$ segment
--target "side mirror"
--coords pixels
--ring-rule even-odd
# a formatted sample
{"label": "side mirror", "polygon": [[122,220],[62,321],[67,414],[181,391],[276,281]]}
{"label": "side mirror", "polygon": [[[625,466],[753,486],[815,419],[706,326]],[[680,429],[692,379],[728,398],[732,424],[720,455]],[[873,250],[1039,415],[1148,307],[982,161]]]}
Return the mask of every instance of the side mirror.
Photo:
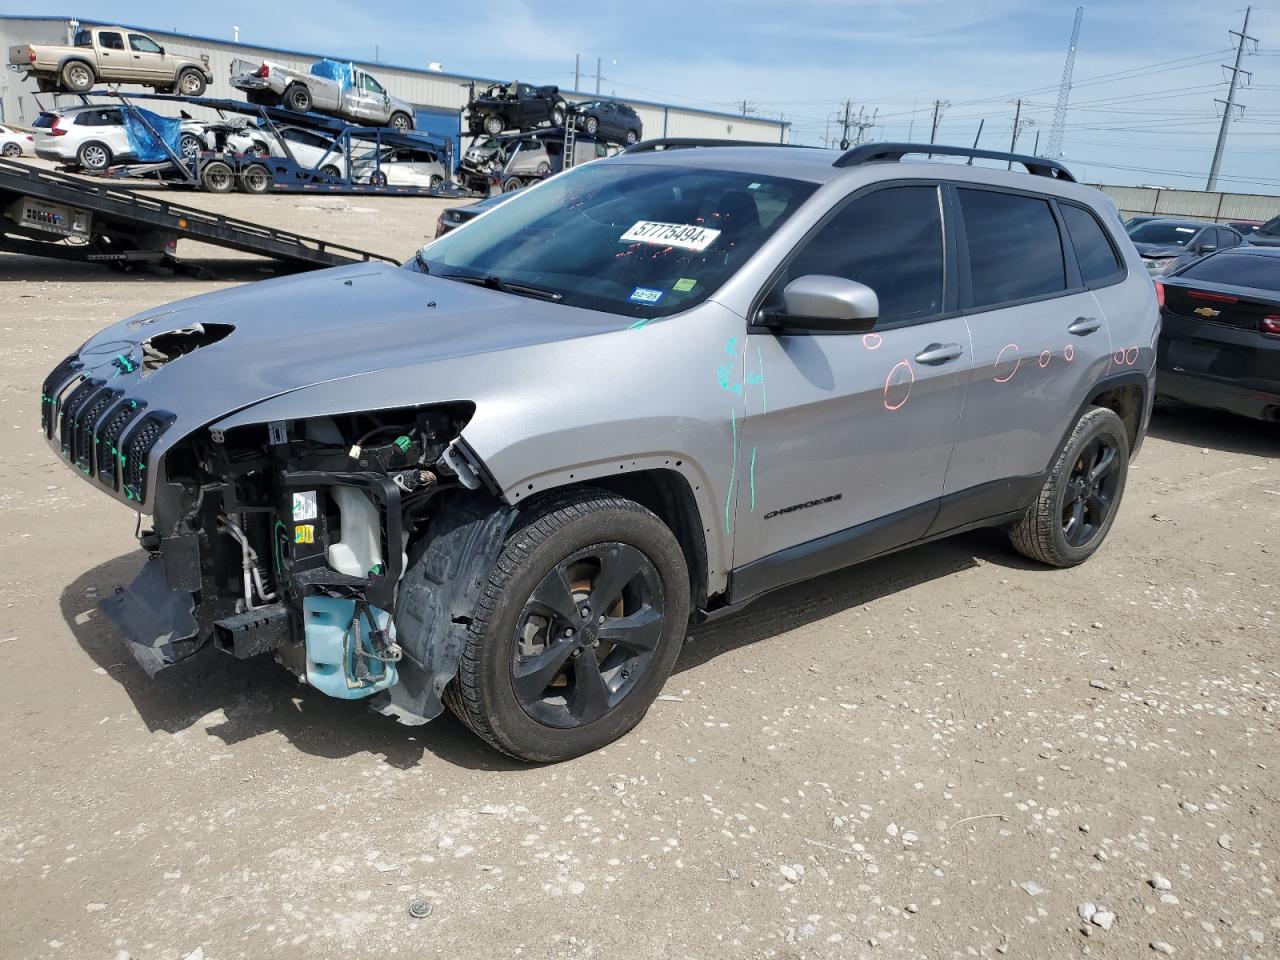
{"label": "side mirror", "polygon": [[787,284],[782,293],[783,306],[781,312],[769,319],[777,326],[836,332],[853,332],[863,330],[879,316],[878,296],[870,287],[849,279],[825,275],[814,274],[800,277]]}
{"label": "side mirror", "polygon": [[1197,248],[1195,252],[1203,254],[1214,252],[1217,250],[1217,245],[1210,243],[1202,243]]}

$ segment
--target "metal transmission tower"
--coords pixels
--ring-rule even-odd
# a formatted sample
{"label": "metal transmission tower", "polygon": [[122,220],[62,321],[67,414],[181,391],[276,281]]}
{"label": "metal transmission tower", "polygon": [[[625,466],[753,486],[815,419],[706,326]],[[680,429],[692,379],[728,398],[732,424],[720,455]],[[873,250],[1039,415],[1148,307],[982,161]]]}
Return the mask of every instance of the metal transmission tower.
{"label": "metal transmission tower", "polygon": [[1074,23],[1048,142],[1046,156],[1052,159],[1062,159],[1062,144],[1075,60],[1081,24],[1083,16],[1083,6],[1076,8]]}
{"label": "metal transmission tower", "polygon": [[1234,67],[1223,67],[1231,71],[1231,80],[1227,99],[1224,103],[1224,111],[1206,188],[1207,191],[1215,191],[1228,131],[1235,105],[1235,96],[1241,74],[1252,77],[1250,73],[1241,69],[1241,62],[1247,42],[1252,41],[1256,46],[1257,40],[1247,34],[1251,7],[1247,7],[1241,32],[1230,31],[1231,35],[1238,38]]}

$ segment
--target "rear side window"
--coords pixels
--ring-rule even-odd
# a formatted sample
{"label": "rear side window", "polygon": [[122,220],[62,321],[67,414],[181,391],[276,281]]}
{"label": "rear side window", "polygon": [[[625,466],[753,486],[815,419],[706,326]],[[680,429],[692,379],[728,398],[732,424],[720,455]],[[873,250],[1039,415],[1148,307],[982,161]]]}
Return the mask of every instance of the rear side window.
{"label": "rear side window", "polygon": [[921,320],[943,312],[944,270],[944,249],[938,190],[932,186],[906,186],[881,189],[850,202],[806,241],[775,289],[778,293],[792,279],[811,274],[830,275],[854,280],[872,288],[878,296],[882,322]]}
{"label": "rear side window", "polygon": [[1061,239],[1048,202],[1035,197],[961,188],[958,192],[963,216],[971,271],[973,306],[979,307],[1051,295],[1066,290],[1066,274]]}
{"label": "rear side window", "polygon": [[1264,255],[1249,254],[1243,253],[1213,255],[1200,260],[1178,273],[1178,277],[1204,282],[1227,284],[1280,292],[1280,258]]}
{"label": "rear side window", "polygon": [[1092,214],[1082,208],[1060,202],[1059,207],[1074,249],[1082,278],[1086,284],[1097,284],[1118,276],[1121,272],[1121,264],[1103,229]]}
{"label": "rear side window", "polygon": [[124,50],[125,48],[122,36],[118,33],[110,32],[101,32],[99,35],[99,46],[104,49],[115,50]]}

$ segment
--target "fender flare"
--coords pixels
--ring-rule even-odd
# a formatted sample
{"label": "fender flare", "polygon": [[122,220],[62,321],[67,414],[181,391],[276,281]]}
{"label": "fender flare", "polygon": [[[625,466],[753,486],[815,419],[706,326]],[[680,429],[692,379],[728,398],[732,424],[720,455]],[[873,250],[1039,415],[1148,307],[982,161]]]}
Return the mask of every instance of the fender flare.
{"label": "fender flare", "polygon": [[56,76],[60,79],[63,71],[68,64],[72,62],[80,62],[86,65],[92,73],[96,82],[101,80],[100,74],[97,65],[82,54],[72,53],[64,56],[59,60],[56,72]]}

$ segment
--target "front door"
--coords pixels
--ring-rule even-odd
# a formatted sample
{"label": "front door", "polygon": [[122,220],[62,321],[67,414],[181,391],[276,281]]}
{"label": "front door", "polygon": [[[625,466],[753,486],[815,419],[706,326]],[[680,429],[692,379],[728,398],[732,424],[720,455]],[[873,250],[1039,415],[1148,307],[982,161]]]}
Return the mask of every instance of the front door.
{"label": "front door", "polygon": [[[875,323],[852,335],[749,333],[743,341],[726,344],[719,380],[729,402],[741,410],[735,454],[733,496],[721,521],[734,536],[735,573],[735,600],[759,591],[774,574],[799,579],[917,539],[929,526],[941,495],[970,370],[970,351],[964,320],[949,309],[955,300],[947,260],[939,184],[881,186],[847,200],[805,240],[765,298],[776,303],[789,280],[812,274],[839,276],[867,284],[878,294],[881,315]],[[776,569],[751,576],[762,564]]]}
{"label": "front door", "polygon": [[128,33],[129,54],[133,69],[133,76],[142,81],[156,81],[173,78],[171,70],[166,67],[164,55],[159,45],[149,37],[135,33]]}
{"label": "front door", "polygon": [[[933,533],[1015,509],[1021,497],[1033,494],[1076,415],[1089,385],[1101,379],[1113,364],[1112,348],[1101,304],[1081,278],[1081,265],[1063,240],[1062,210],[1043,196],[962,185],[954,190],[962,220],[962,265],[968,261],[968,280],[964,307],[973,349],[973,372],[945,486],[946,503]],[[1114,262],[1099,269],[1115,272]]]}

